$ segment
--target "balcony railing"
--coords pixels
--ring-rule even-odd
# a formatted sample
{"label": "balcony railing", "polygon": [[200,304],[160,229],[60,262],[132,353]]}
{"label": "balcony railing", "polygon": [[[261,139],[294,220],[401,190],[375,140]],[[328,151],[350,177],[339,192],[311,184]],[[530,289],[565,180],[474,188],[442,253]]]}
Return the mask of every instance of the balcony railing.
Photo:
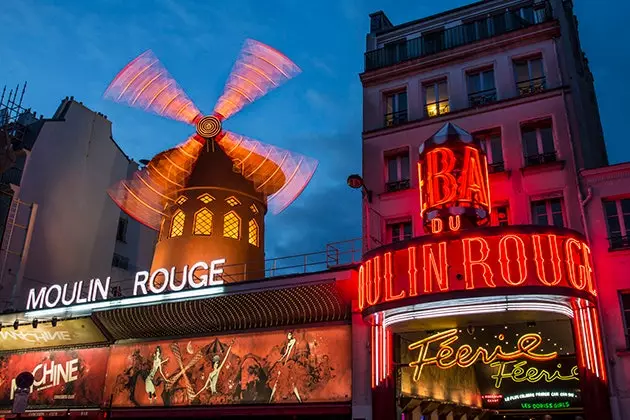
{"label": "balcony railing", "polygon": [[431,118],[432,117],[436,117],[440,115],[446,114],[450,112],[450,105],[448,100],[444,100],[433,103],[427,104],[425,108],[426,115]]}
{"label": "balcony railing", "polygon": [[504,162],[494,162],[488,164],[488,172],[491,173],[496,173],[503,172],[505,171],[505,167]]}
{"label": "balcony railing", "polygon": [[609,250],[611,250],[630,249],[630,236],[624,235],[614,235],[608,238],[609,242]]}
{"label": "balcony railing", "polygon": [[392,112],[394,113],[385,114],[384,118],[386,127],[390,127],[402,124],[407,122],[408,120],[407,110],[401,110],[403,111]]}
{"label": "balcony railing", "polygon": [[525,166],[534,166],[543,164],[548,163],[557,162],[557,155],[555,151],[553,152],[549,152],[540,154],[525,156]]}
{"label": "balcony railing", "polygon": [[532,79],[524,81],[517,82],[517,86],[518,92],[520,96],[525,96],[541,92],[546,89],[546,76],[541,77]]}
{"label": "balcony railing", "polygon": [[477,107],[485,105],[496,102],[497,98],[496,88],[476,92],[468,94],[469,100],[469,107]]}
{"label": "balcony railing", "polygon": [[403,180],[388,182],[386,184],[386,192],[395,192],[408,189],[410,188],[410,180],[406,179],[407,180]]}
{"label": "balcony railing", "polygon": [[397,64],[406,61],[438,53],[447,50],[532,26],[549,21],[553,18],[551,8],[548,2],[536,4],[535,12],[527,19],[520,17],[517,11],[510,11],[463,24],[437,32],[433,32],[413,39],[392,44],[366,53],[365,58],[365,71],[375,70]]}

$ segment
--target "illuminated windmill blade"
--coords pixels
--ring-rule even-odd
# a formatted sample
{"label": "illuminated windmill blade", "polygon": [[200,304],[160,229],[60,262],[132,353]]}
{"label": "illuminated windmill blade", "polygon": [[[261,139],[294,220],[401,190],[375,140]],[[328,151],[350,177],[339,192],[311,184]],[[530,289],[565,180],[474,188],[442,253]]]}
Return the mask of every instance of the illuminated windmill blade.
{"label": "illuminated windmill blade", "polygon": [[283,54],[273,48],[254,40],[248,39],[245,43],[228,79],[225,88],[214,109],[215,114],[220,114],[223,118],[228,118],[250,103],[261,97],[271,90],[300,73],[299,67]]}
{"label": "illuminated windmill blade", "polygon": [[268,208],[274,214],[280,213],[297,198],[309,182],[317,167],[318,163],[315,159],[230,132],[226,130],[219,143],[228,156],[234,161],[236,166],[247,179],[253,181],[257,190],[269,195],[268,202]]}
{"label": "illuminated windmill blade", "polygon": [[150,49],[132,61],[118,73],[105,92],[104,97],[108,99],[176,120],[191,124],[200,113],[198,109],[170,75]]}
{"label": "illuminated windmill blade", "polygon": [[141,223],[154,230],[159,230],[164,208],[175,200],[177,193],[183,188],[192,170],[203,147],[201,143],[192,137],[185,142],[172,149],[160,153],[151,160],[146,167],[136,172],[130,180],[123,180],[108,191],[109,195],[124,212]]}

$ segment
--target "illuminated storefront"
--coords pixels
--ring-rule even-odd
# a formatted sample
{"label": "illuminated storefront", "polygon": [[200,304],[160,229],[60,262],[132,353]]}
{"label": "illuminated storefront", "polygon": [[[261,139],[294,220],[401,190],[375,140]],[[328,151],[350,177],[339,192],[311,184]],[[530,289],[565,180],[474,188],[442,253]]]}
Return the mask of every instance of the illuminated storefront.
{"label": "illuminated storefront", "polygon": [[607,379],[590,251],[583,237],[572,230],[545,226],[486,227],[491,213],[485,153],[468,133],[451,124],[447,124],[421,146],[418,165],[420,207],[427,235],[378,247],[367,252],[359,269],[358,305],[365,319],[371,324],[373,418],[417,418],[431,415],[466,414],[469,419],[479,415],[530,416],[552,413],[560,415],[607,413]]}

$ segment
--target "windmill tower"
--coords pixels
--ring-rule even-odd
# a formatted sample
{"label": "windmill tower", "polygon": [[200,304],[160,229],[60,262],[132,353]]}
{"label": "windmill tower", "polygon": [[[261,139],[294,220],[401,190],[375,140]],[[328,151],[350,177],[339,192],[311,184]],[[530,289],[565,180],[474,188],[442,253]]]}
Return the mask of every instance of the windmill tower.
{"label": "windmill tower", "polygon": [[227,131],[222,123],[245,106],[299,73],[299,68],[285,56],[273,48],[253,40],[247,40],[212,114],[204,115],[185,94],[151,51],[147,51],[128,64],[114,79],[104,94],[107,98],[195,126],[197,132],[182,144],[158,154],[129,180],[124,180],[110,189],[109,194],[122,210],[145,225],[160,232],[151,269],[176,267],[178,271],[197,262],[226,258],[226,274],[230,274],[229,266],[238,265],[232,272],[248,272],[230,280],[234,281],[264,277],[264,217],[269,209],[275,215],[286,208],[308,184],[317,166],[317,160]]}

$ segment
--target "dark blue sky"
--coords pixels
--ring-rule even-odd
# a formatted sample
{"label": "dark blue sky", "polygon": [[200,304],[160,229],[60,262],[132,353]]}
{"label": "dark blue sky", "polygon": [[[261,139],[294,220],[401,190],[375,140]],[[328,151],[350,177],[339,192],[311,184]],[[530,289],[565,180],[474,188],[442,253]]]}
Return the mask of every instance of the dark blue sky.
{"label": "dark blue sky", "polygon": [[[361,87],[358,75],[362,70],[365,35],[369,26],[368,13],[382,9],[397,24],[470,3],[462,0],[444,0],[437,2],[422,0],[320,0],[316,1],[284,0],[250,1],[170,0],[0,0],[0,85],[29,81],[25,104],[49,118],[64,96],[73,96],[92,109],[106,114],[113,123],[114,138],[129,155],[136,159],[146,158],[185,139],[192,131],[191,127],[103,100],[102,93],[116,73],[130,60],[146,49],[152,49],[202,111],[210,112],[221,93],[227,76],[245,38],[250,37],[271,45],[285,53],[303,69],[302,74],[242,111],[226,123],[227,128],[254,138],[316,157],[321,164],[310,185],[296,202],[281,215],[267,217],[267,256],[272,257],[322,250],[327,242],[360,237],[360,195],[345,185],[346,175],[361,171]],[[622,126],[629,113],[623,103],[630,95],[627,70],[630,66],[629,36],[626,23],[630,8],[628,2],[608,0],[576,0],[576,6],[583,46],[595,75],[597,91],[611,163],[630,160],[627,132]]]}

